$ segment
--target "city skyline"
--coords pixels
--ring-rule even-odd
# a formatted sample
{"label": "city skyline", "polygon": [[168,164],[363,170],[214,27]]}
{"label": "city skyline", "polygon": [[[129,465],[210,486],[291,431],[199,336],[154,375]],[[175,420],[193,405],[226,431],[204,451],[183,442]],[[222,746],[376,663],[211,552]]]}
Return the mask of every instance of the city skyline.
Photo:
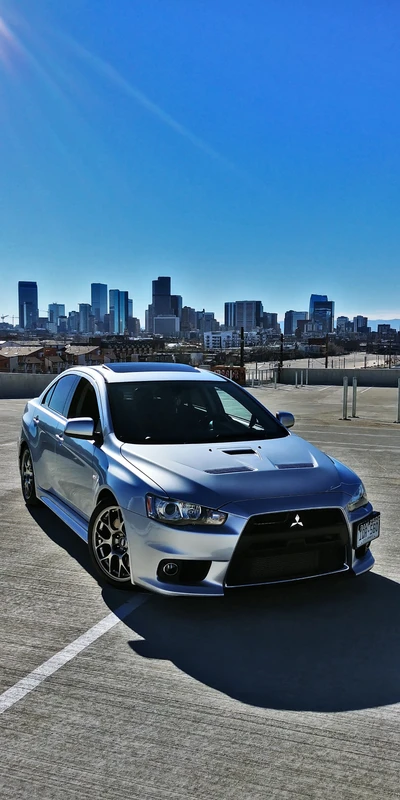
{"label": "city skyline", "polygon": [[400,8],[376,2],[326,5],[313,2],[272,4],[254,0],[245,6],[237,0],[217,0],[213,3],[168,3],[121,0],[117,9],[106,3],[58,3],[2,0],[0,34],[0,90],[2,94],[2,152],[0,269],[2,277],[1,315],[18,313],[9,275],[38,280],[42,309],[57,300],[72,309],[91,299],[86,288],[93,280],[126,288],[135,301],[135,313],[142,321],[149,301],[148,283],[155,274],[168,274],[187,303],[202,309],[211,305],[220,320],[225,300],[260,298],[282,318],[288,307],[304,309],[311,291],[322,291],[335,298],[337,310],[351,317],[360,313],[372,318],[400,318],[400,243],[398,234],[400,110],[394,100],[400,88],[400,55],[397,45]]}
{"label": "city skyline", "polygon": [[[183,309],[189,312],[196,310],[180,296],[172,292],[170,276],[160,276],[151,282],[151,296],[152,304],[147,307],[143,322],[134,311],[134,299],[129,297],[129,291],[109,288],[107,284],[92,282],[90,286],[91,303],[78,303],[78,310],[66,308],[66,304],[53,301],[48,306],[47,312],[39,308],[39,291],[38,282],[19,281],[17,285],[19,315],[0,315],[1,321],[10,325],[21,326],[21,320],[35,315],[36,309],[32,307],[32,296],[36,298],[37,306],[37,319],[43,323],[43,313],[47,314],[50,332],[56,333],[58,318],[67,320],[69,315],[77,319],[84,314],[86,320],[84,332],[90,332],[89,318],[93,318],[93,332],[97,323],[109,325],[103,331],[122,334],[127,328],[128,318],[133,318],[142,329],[155,333],[162,333],[168,336],[168,325],[162,324],[155,325],[154,320],[161,316],[175,315],[181,318]],[[332,332],[340,320],[349,320],[359,327],[372,323],[372,331],[378,323],[390,322],[400,329],[400,318],[371,318],[366,314],[347,314],[335,312],[335,302],[326,295],[311,293],[307,305],[308,311],[287,309],[281,317],[279,313],[263,307],[263,300],[240,300],[224,302],[224,310],[220,318],[210,309],[197,309],[195,314],[204,316],[204,320],[213,318],[219,325],[250,330],[260,327],[273,327],[278,321],[285,333],[294,332],[293,320],[320,320],[327,332]],[[30,301],[27,306],[30,310],[28,317],[20,298]],[[267,321],[261,317],[275,318],[275,322]],[[64,329],[75,332],[75,327]],[[29,321],[25,328],[32,327]]]}

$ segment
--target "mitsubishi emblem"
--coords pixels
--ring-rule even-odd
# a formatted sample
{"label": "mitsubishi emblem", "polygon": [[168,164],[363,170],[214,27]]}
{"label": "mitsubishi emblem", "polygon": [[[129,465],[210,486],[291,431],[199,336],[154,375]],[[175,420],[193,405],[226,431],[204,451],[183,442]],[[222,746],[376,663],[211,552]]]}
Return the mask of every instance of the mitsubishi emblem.
{"label": "mitsubishi emblem", "polygon": [[299,514],[296,514],[295,519],[295,520],[291,525],[290,527],[298,526],[303,527],[303,523],[301,522]]}

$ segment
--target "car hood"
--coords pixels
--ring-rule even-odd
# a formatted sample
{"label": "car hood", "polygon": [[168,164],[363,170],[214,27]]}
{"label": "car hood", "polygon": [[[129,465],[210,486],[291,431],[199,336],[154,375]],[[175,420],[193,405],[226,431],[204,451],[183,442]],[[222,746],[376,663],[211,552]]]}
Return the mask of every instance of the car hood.
{"label": "car hood", "polygon": [[124,444],[121,448],[122,455],[130,464],[157,484],[170,497],[195,502],[215,509],[235,501],[294,496],[332,491],[340,486],[341,478],[335,465],[329,457],[301,438],[292,434],[280,439],[211,444],[161,445]]}

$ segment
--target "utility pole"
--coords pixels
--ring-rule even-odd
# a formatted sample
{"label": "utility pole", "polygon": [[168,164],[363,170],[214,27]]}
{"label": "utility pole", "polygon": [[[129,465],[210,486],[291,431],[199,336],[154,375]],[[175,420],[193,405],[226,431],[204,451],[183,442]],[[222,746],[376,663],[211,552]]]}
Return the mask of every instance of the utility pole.
{"label": "utility pole", "polygon": [[329,339],[328,334],[326,334],[325,343],[326,352],[325,353],[325,368],[328,368],[328,347]]}
{"label": "utility pole", "polygon": [[244,368],[244,329],[245,328],[241,327],[240,332],[240,366]]}

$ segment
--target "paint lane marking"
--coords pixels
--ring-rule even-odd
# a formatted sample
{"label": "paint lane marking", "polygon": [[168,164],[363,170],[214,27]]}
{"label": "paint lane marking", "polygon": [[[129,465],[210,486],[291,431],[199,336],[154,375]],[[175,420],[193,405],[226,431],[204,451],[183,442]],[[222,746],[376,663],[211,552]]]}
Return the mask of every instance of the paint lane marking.
{"label": "paint lane marking", "polygon": [[348,450],[349,452],[358,450],[363,451],[370,451],[371,453],[384,452],[398,454],[400,455],[400,451],[398,447],[391,447],[385,446],[381,447],[378,445],[373,445],[369,443],[361,444],[362,443],[354,444],[345,443],[334,441],[323,441],[308,439],[312,444],[317,446],[324,447],[328,445]]}
{"label": "paint lane marking", "polygon": [[116,611],[109,614],[91,628],[30,673],[0,695],[0,715],[31,692],[45,680],[74,658],[94,642],[122,621],[134,610],[148,599],[148,595],[140,594],[119,607]]}

